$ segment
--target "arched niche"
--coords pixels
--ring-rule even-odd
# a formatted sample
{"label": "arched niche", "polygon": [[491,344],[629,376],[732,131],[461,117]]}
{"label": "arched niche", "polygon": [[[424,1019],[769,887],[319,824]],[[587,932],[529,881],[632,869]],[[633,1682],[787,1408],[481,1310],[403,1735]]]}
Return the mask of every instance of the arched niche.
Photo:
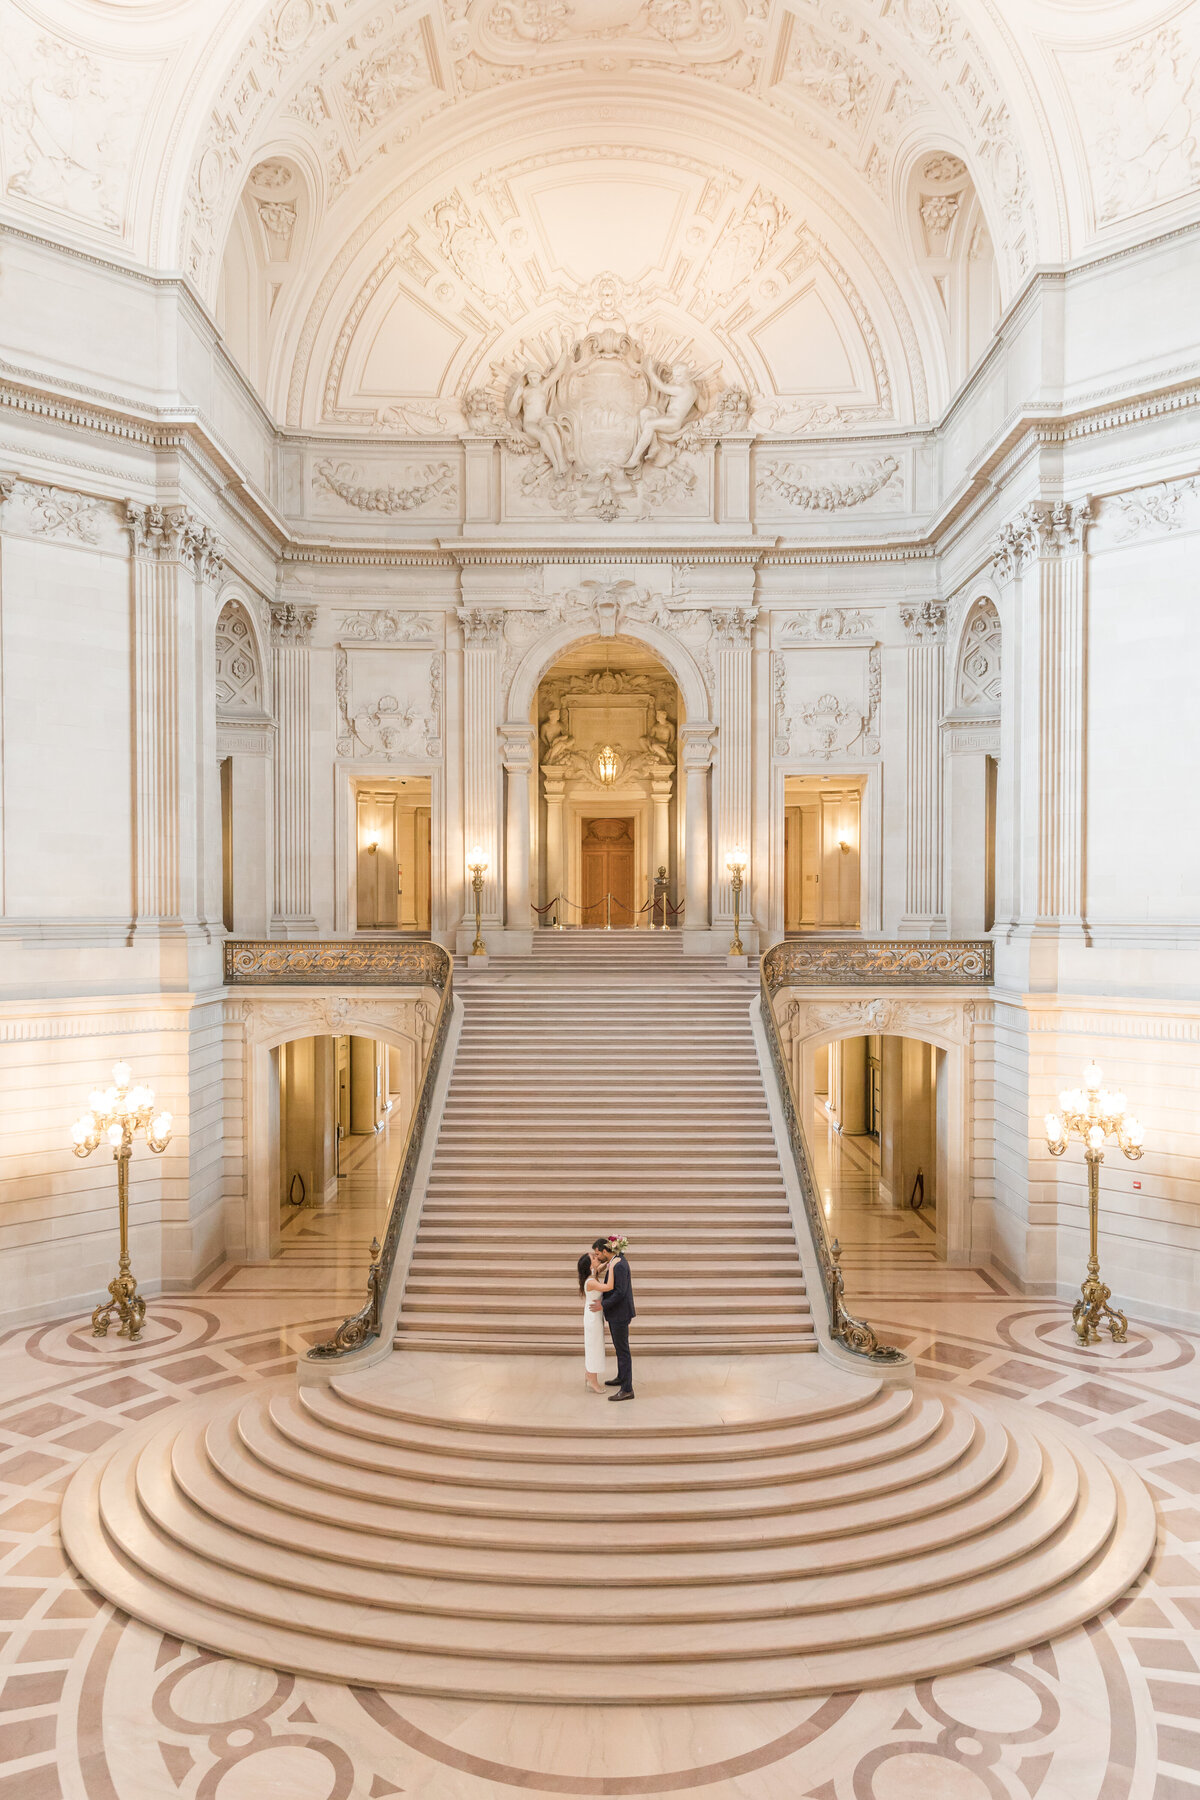
{"label": "arched niche", "polygon": [[982,595],[971,604],[965,616],[957,648],[953,689],[953,706],[956,714],[968,714],[999,718],[1001,709],[1001,621],[996,605],[989,596]]}
{"label": "arched niche", "polygon": [[945,148],[927,148],[912,154],[904,184],[902,206],[915,265],[923,277],[931,307],[946,349],[952,389],[959,386],[992,341],[1001,310],[1001,290],[996,255],[984,210],[966,159],[956,151]]}
{"label": "arched niche", "polygon": [[228,933],[245,936],[264,936],[268,927],[273,824],[272,783],[275,732],[270,703],[270,663],[248,595],[229,588],[220,596],[213,650],[216,751],[219,775],[219,834],[213,817],[214,841],[220,845],[221,918]]}
{"label": "arched niche", "polygon": [[267,392],[273,351],[281,336],[281,323],[303,275],[304,252],[312,233],[315,213],[313,181],[300,161],[290,154],[261,155],[250,170],[231,225],[221,263],[216,301],[216,317],[227,347],[258,392]]}
{"label": "arched niche", "polygon": [[232,593],[221,606],[217,619],[215,641],[216,703],[218,718],[235,719],[246,717],[264,718],[269,715],[267,664],[252,614],[242,598]]}

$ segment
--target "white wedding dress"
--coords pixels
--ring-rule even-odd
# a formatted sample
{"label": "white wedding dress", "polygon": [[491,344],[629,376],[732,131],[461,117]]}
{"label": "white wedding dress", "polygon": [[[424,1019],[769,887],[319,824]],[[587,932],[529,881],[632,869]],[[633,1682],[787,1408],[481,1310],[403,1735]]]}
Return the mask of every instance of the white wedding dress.
{"label": "white wedding dress", "polygon": [[586,1290],[583,1315],[585,1367],[587,1373],[603,1377],[605,1371],[605,1326],[603,1310],[592,1312],[591,1307],[600,1297],[596,1290]]}

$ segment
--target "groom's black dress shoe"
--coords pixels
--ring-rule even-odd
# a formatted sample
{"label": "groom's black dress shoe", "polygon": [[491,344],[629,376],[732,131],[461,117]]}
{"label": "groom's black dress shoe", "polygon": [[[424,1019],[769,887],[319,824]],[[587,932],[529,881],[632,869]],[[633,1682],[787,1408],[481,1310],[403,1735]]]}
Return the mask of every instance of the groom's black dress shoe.
{"label": "groom's black dress shoe", "polygon": [[607,1387],[620,1387],[620,1378],[616,1377],[605,1381],[604,1385]]}
{"label": "groom's black dress shoe", "polygon": [[610,1402],[624,1401],[634,1399],[635,1395],[633,1390],[621,1390],[609,1396]]}

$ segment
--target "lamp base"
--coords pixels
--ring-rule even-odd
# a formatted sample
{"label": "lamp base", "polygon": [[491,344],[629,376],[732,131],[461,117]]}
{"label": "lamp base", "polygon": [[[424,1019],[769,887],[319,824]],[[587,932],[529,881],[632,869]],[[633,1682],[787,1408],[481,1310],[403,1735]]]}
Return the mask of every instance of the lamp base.
{"label": "lamp base", "polygon": [[114,1312],[119,1315],[121,1322],[118,1335],[136,1342],[140,1337],[146,1311],[146,1303],[137,1290],[137,1283],[131,1272],[127,1270],[118,1274],[109,1285],[110,1301],[97,1306],[92,1315],[93,1336],[107,1337],[111,1316]]}
{"label": "lamp base", "polygon": [[1102,1321],[1106,1321],[1113,1343],[1124,1343],[1127,1338],[1128,1323],[1126,1315],[1108,1304],[1111,1294],[1110,1288],[1100,1280],[1098,1271],[1090,1272],[1081,1289],[1081,1298],[1075,1302],[1073,1309],[1073,1327],[1081,1346],[1100,1342],[1099,1326]]}

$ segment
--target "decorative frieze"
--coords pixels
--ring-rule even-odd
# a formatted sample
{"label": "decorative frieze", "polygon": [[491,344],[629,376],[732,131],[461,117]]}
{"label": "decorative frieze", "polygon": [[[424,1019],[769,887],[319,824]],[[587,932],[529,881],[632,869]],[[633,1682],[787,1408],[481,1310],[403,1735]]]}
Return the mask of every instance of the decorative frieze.
{"label": "decorative frieze", "polygon": [[1103,508],[1104,521],[1113,523],[1113,541],[1122,545],[1156,533],[1165,534],[1181,530],[1193,521],[1198,509],[1194,504],[1200,492],[1200,478],[1191,477],[1174,483],[1167,482],[1106,499]]}
{"label": "decorative frieze", "polygon": [[366,608],[340,615],[337,628],[342,638],[358,641],[401,642],[429,639],[437,635],[438,620],[429,614],[408,612],[397,609]]}
{"label": "decorative frieze", "polygon": [[441,511],[452,510],[458,499],[458,486],[452,466],[448,463],[431,463],[405,471],[402,479],[407,485],[388,484],[372,487],[364,484],[358,470],[348,463],[336,464],[326,459],[315,465],[313,472],[313,489],[323,489],[356,510],[391,517],[417,511],[436,502],[442,502]]}
{"label": "decorative frieze", "polygon": [[760,469],[757,482],[759,493],[774,496],[796,510],[827,513],[853,509],[887,491],[895,482],[902,468],[899,460],[891,455],[852,465],[841,479],[821,480],[815,477],[810,465],[782,461],[769,463]]}
{"label": "decorative frieze", "polygon": [[874,639],[877,634],[873,617],[860,609],[829,607],[815,611],[800,613],[783,620],[779,628],[780,642],[837,642],[849,640],[860,641]]}

